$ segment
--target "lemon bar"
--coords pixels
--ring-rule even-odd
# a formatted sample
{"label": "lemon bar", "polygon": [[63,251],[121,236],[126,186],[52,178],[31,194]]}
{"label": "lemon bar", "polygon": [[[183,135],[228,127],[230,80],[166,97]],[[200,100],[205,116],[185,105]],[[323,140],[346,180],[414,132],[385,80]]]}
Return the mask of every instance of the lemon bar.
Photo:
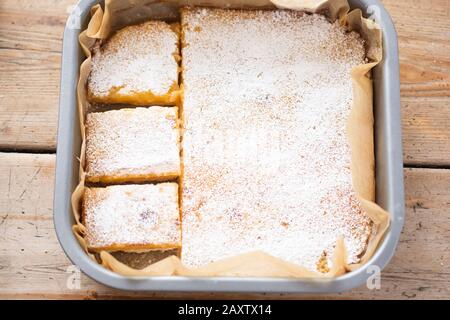
{"label": "lemon bar", "polygon": [[150,21],[137,25],[125,27],[116,33],[94,52],[92,60],[92,66],[88,81],[88,100],[92,102],[110,104],[153,105],[176,105],[179,98],[178,73],[178,33],[174,27],[162,21]]}
{"label": "lemon bar", "polygon": [[152,107],[148,108],[133,108],[86,114],[86,181],[93,183],[112,183],[158,181],[172,179],[178,177],[180,173],[179,140],[179,130],[177,122],[178,107]]}
{"label": "lemon bar", "polygon": [[127,185],[111,186],[104,188],[87,188],[83,197],[82,212],[82,220],[86,228],[86,238],[89,249],[93,251],[134,251],[178,249],[181,245],[181,233],[178,203],[178,185],[174,183],[162,183],[153,185]]}

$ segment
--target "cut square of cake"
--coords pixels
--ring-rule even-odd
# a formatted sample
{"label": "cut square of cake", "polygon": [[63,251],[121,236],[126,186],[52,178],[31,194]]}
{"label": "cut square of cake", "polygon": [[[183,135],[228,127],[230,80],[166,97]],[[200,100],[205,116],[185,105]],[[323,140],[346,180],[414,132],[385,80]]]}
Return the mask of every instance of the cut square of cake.
{"label": "cut square of cake", "polygon": [[364,212],[353,189],[350,167],[351,153],[346,134],[346,126],[352,102],[352,82],[350,74],[352,68],[365,62],[364,42],[357,33],[347,31],[337,23],[331,23],[321,15],[282,10],[259,10],[251,11],[198,8],[182,9],[182,62],[184,94],[183,176],[182,199],[183,238],[182,261],[189,266],[199,266],[241,253],[259,250],[315,271],[326,272],[332,265],[332,254],[339,238],[343,238],[346,246],[348,263],[357,263],[365,250],[372,226],[371,221]]}
{"label": "cut square of cake", "polygon": [[181,231],[178,200],[178,185],[174,183],[162,183],[153,185],[125,185],[111,186],[104,188],[86,188],[82,205],[82,220],[86,228],[86,240],[89,249],[93,251],[120,251],[163,250],[176,249],[181,246]]}
{"label": "cut square of cake", "polygon": [[92,59],[92,66],[88,81],[88,100],[97,103],[143,105],[177,105],[179,98],[178,73],[179,75],[178,32],[177,28],[162,21],[150,21],[137,25],[125,27],[116,33],[94,52]]}
{"label": "cut square of cake", "polygon": [[88,113],[86,119],[86,181],[93,183],[113,183],[169,180],[178,177],[180,173],[180,158],[179,141],[180,137],[177,117],[178,107],[151,107],[149,108],[138,108],[114,110],[100,113]]}

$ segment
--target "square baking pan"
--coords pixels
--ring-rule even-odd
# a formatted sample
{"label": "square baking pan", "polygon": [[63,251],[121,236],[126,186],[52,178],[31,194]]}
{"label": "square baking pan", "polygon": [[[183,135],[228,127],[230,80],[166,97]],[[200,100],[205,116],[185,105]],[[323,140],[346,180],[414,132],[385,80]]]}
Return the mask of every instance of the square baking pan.
{"label": "square baking pan", "polygon": [[381,26],[383,35],[383,59],[373,70],[375,131],[376,183],[376,202],[391,214],[391,224],[376,252],[369,262],[357,270],[332,279],[316,279],[229,277],[187,277],[175,276],[131,277],[123,276],[108,270],[89,258],[79,244],[72,231],[74,220],[71,207],[71,195],[79,180],[79,156],[81,141],[76,98],[76,90],[80,65],[85,58],[78,42],[79,33],[85,29],[90,17],[90,7],[103,1],[96,0],[80,0],[68,21],[64,32],[62,64],[55,188],[54,199],[54,222],[58,238],[69,259],[91,278],[108,286],[125,290],[146,291],[170,291],[249,292],[320,293],[341,292],[365,284],[371,275],[385,267],[394,254],[404,222],[404,197],[399,75],[398,47],[396,31],[389,15],[378,0],[349,0],[351,9],[360,8],[365,16],[372,18]]}

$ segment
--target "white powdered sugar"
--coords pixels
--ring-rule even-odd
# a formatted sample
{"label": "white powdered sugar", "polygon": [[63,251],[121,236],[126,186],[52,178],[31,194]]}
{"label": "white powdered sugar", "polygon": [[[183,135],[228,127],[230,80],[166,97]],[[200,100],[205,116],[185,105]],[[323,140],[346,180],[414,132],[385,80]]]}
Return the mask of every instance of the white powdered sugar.
{"label": "white powdered sugar", "polygon": [[112,186],[105,188],[88,188],[85,193],[83,203],[84,213],[83,217],[87,232],[86,237],[89,248],[94,250],[104,248],[112,250],[121,247],[126,247],[143,249],[148,248],[176,248],[180,246],[181,238],[181,233],[178,200],[178,185],[174,183],[164,183],[155,185],[128,185]]}
{"label": "white powdered sugar", "polygon": [[88,181],[97,182],[103,179],[117,179],[126,180],[127,176],[174,177],[178,176],[180,172],[179,142],[180,136],[178,125],[178,107],[151,107],[149,108],[135,108],[115,110],[99,113],[91,113],[87,115],[86,122],[86,173]]}
{"label": "white powdered sugar", "polygon": [[331,24],[322,16],[289,11],[240,11],[213,9],[187,9],[182,12],[183,49],[184,115],[183,157],[184,169],[182,202],[183,236],[182,262],[190,266],[197,266],[241,253],[259,250],[314,270],[324,253],[331,267],[331,255],[339,237],[343,237],[348,251],[348,263],[356,263],[364,250],[371,231],[371,223],[358,202],[352,187],[350,167],[350,151],[346,134],[346,126],[352,102],[352,87],[350,72],[353,67],[365,61],[364,43],[357,33],[348,33],[336,23]]}
{"label": "white powdered sugar", "polygon": [[178,36],[167,23],[160,21],[151,21],[138,25],[126,27],[115,34],[98,50],[93,54],[91,71],[88,81],[88,87],[91,94],[97,97],[106,97],[112,92],[122,95],[126,95],[149,92],[155,95],[163,95],[168,93],[171,88],[178,80],[178,64],[174,56],[178,51]]}

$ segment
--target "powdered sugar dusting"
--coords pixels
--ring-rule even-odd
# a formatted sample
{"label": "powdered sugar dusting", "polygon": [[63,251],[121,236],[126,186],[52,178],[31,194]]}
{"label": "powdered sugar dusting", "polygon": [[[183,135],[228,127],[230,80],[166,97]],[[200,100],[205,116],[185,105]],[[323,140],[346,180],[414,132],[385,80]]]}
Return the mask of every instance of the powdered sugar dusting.
{"label": "powdered sugar dusting", "polygon": [[129,94],[147,92],[157,95],[165,95],[178,80],[178,64],[173,54],[177,53],[178,36],[167,23],[160,21],[151,21],[139,25],[126,27],[115,34],[98,50],[93,55],[91,72],[88,81],[88,89],[94,96],[101,97],[107,96],[111,91],[118,90],[116,93],[125,95]]}
{"label": "powdered sugar dusting", "polygon": [[157,177],[178,176],[180,172],[179,143],[179,130],[177,122],[177,107],[153,107],[149,108],[134,108],[108,111],[103,113],[88,113],[86,120],[86,172],[88,180],[94,180],[105,176],[123,178],[129,175],[149,175]]}
{"label": "powdered sugar dusting", "polygon": [[328,262],[338,237],[344,237],[350,263],[358,262],[371,231],[371,223],[358,202],[352,187],[350,167],[350,150],[346,135],[346,125],[352,101],[351,68],[364,62],[364,43],[357,33],[348,33],[336,23],[331,24],[322,16],[289,11],[240,11],[213,9],[189,9],[182,12],[182,26],[184,34],[183,56],[184,102],[184,127],[183,232],[182,260],[187,265],[196,266],[248,251],[260,250],[314,270],[323,253],[327,252]]}
{"label": "powdered sugar dusting", "polygon": [[111,247],[119,245],[147,245],[152,248],[161,245],[174,247],[180,247],[181,235],[178,202],[178,185],[174,183],[163,183],[155,185],[128,185],[112,186],[105,188],[87,188],[84,197],[84,221],[87,231],[86,239],[90,248],[98,248]]}

